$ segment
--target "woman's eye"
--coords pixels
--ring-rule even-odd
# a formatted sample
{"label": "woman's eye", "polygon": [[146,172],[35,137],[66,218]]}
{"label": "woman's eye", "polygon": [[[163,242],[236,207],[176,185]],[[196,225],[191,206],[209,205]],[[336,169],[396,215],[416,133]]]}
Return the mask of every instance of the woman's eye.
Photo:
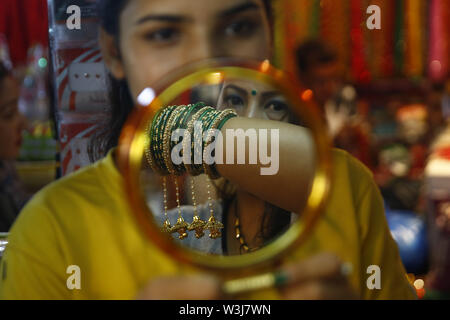
{"label": "woman's eye", "polygon": [[152,32],[146,35],[146,38],[151,41],[158,42],[163,42],[161,43],[175,41],[179,36],[179,31],[175,28],[163,28]]}
{"label": "woman's eye", "polygon": [[247,37],[253,34],[255,29],[256,29],[256,25],[254,22],[246,20],[242,20],[240,21],[234,22],[229,25],[225,28],[225,34],[228,36]]}
{"label": "woman's eye", "polygon": [[284,102],[278,101],[271,101],[265,105],[265,111],[269,119],[280,121],[284,119],[288,113],[288,107]]}
{"label": "woman's eye", "polygon": [[242,109],[243,108],[245,103],[241,96],[235,95],[229,95],[225,98],[225,102],[228,108],[232,108],[238,110]]}

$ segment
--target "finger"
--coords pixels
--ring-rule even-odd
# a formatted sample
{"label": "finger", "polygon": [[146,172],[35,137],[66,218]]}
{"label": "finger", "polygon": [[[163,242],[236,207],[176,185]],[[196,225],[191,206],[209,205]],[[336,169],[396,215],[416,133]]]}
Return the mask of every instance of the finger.
{"label": "finger", "polygon": [[357,299],[357,295],[354,291],[346,281],[341,281],[337,282],[333,281],[326,282],[314,281],[308,281],[296,286],[289,287],[282,290],[282,295],[284,299],[289,300],[352,300]]}
{"label": "finger", "polygon": [[137,300],[215,300],[220,299],[220,283],[216,278],[209,276],[192,276],[186,277],[168,277],[155,279],[139,293]]}
{"label": "finger", "polygon": [[281,269],[281,272],[285,274],[288,284],[294,284],[309,281],[327,279],[340,279],[344,278],[342,274],[342,262],[336,255],[328,253],[323,253],[295,264],[291,264],[286,266]]}

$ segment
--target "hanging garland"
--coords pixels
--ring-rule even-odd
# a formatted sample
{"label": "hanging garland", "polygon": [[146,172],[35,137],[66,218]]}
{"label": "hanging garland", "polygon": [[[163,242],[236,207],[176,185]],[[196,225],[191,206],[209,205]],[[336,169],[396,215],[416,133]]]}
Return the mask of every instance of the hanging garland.
{"label": "hanging garland", "polygon": [[[307,39],[318,37],[323,39],[338,51],[342,68],[351,72],[352,78],[357,81],[367,82],[372,78],[396,77],[406,76],[416,78],[428,75],[435,80],[442,80],[449,71],[450,57],[450,1],[445,0],[327,0],[286,0],[276,2],[277,19],[282,21],[276,23],[277,64],[288,70],[296,70],[295,51],[299,44]],[[366,12],[368,6],[374,4],[381,8],[381,30],[369,30],[366,26],[366,22],[369,17]]]}
{"label": "hanging garland", "polygon": [[404,17],[404,0],[395,0],[395,16],[394,49],[394,58],[395,72],[397,76],[401,75],[403,70],[404,52],[405,45],[404,34],[404,23],[403,25]]}
{"label": "hanging garland", "polygon": [[394,1],[382,1],[383,5],[382,9],[384,13],[385,18],[382,24],[382,29],[384,41],[384,46],[382,54],[383,58],[381,68],[382,70],[382,75],[385,77],[389,77],[393,76],[394,72],[394,39],[395,9],[395,5]]}
{"label": "hanging garland", "polygon": [[430,0],[430,25],[429,48],[428,71],[431,78],[436,81],[439,81],[444,79],[449,69],[449,40],[448,27],[449,21],[447,16],[448,14],[449,6],[446,0]]}
{"label": "hanging garland", "polygon": [[352,60],[351,58],[352,74],[354,79],[360,82],[366,82],[370,81],[371,76],[368,70],[366,60],[364,53],[364,34],[362,28],[365,28],[366,25],[363,19],[361,4],[360,0],[351,0],[351,44]]}
{"label": "hanging garland", "polygon": [[321,25],[321,38],[335,49],[339,57],[339,67],[344,72],[349,69],[347,68],[350,55],[349,45],[348,41],[349,25],[348,23],[349,19],[348,0],[322,0]]}
{"label": "hanging garland", "polygon": [[394,20],[395,4],[393,1],[373,0],[368,4],[379,6],[381,13],[381,29],[369,30],[367,32],[368,36],[367,36],[369,43],[373,45],[370,51],[371,71],[374,78],[383,78],[392,76],[393,72],[393,44],[394,40],[393,36],[394,32]]}
{"label": "hanging garland", "polygon": [[422,28],[424,19],[423,14],[424,10],[423,6],[424,2],[421,0],[405,0],[405,27],[404,25],[405,33],[405,47],[406,51],[405,53],[404,74],[411,77],[419,77],[423,75],[424,66],[423,61],[424,50],[423,49],[423,28]]}

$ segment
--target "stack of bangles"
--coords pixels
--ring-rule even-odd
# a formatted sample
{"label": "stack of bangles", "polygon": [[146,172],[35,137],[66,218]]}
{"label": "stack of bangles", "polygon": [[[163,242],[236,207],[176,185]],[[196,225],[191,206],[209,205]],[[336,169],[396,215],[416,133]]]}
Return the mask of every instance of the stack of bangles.
{"label": "stack of bangles", "polygon": [[[237,116],[236,112],[230,108],[223,111],[219,111],[202,103],[198,103],[193,105],[172,106],[164,108],[157,113],[148,128],[147,136],[148,140],[147,146],[145,151],[147,160],[152,170],[163,176],[173,175],[176,176],[181,176],[187,173],[193,176],[197,176],[201,174],[206,174],[212,179],[218,179],[220,176],[216,169],[215,163],[207,164],[206,160],[208,156],[206,148],[213,142],[214,133],[221,130],[227,121]],[[172,160],[171,155],[173,148],[183,140],[182,150],[183,160],[181,164],[174,164]],[[180,138],[176,141],[171,137],[175,134]],[[191,143],[190,152],[183,152],[189,149],[188,143]],[[198,161],[198,157],[202,157],[202,162]],[[206,138],[202,135],[206,132]],[[197,128],[201,125],[201,129]]]}
{"label": "stack of bangles", "polygon": [[[214,208],[210,190],[211,184],[207,183],[208,201],[210,216],[208,221],[203,221],[198,214],[193,180],[191,178],[192,202],[195,211],[192,223],[188,224],[182,215],[180,203],[180,191],[177,177],[182,176],[187,173],[194,177],[206,173],[210,179],[217,179],[221,177],[217,170],[214,161],[208,161],[208,147],[216,138],[215,133],[221,130],[227,121],[237,116],[236,112],[230,109],[219,111],[202,103],[192,105],[172,106],[159,110],[146,130],[147,144],[145,150],[145,157],[152,170],[163,177],[164,205],[165,221],[162,228],[163,232],[170,233],[178,233],[179,239],[184,240],[188,235],[187,231],[195,231],[195,236],[199,239],[204,236],[204,231],[208,229],[210,238],[215,239],[221,237],[221,231],[224,227],[222,223],[216,220],[214,214]],[[178,218],[176,224],[172,226],[168,215],[167,176],[173,176],[176,189],[176,196],[178,212]],[[172,149],[182,142],[182,160],[178,165],[172,161]],[[197,158],[201,157],[201,161]]]}

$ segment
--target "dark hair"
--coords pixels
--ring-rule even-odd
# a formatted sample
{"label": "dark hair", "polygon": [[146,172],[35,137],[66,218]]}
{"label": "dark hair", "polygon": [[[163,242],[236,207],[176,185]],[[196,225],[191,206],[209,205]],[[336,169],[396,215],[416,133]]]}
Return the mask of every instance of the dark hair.
{"label": "dark hair", "polygon": [[[103,125],[99,130],[92,138],[89,144],[89,154],[91,161],[95,161],[105,156],[108,151],[118,145],[118,141],[123,127],[134,106],[134,103],[126,80],[118,80],[109,74],[108,79],[110,108],[107,118],[103,121]],[[97,9],[101,27],[108,33],[115,37],[117,43],[119,42],[120,30],[119,23],[120,15],[128,0],[99,0],[97,4]]]}
{"label": "dark hair", "polygon": [[11,75],[10,71],[8,70],[4,64],[0,61],[0,86],[1,84],[5,78]]}
{"label": "dark hair", "polygon": [[302,75],[306,74],[314,67],[331,63],[336,62],[338,58],[336,53],[333,49],[323,42],[317,39],[311,39],[301,44],[298,48],[296,52],[296,57],[298,66],[298,70],[301,76]]}
{"label": "dark hair", "polygon": [[[96,134],[91,142],[89,154],[92,160],[96,160],[106,154],[109,150],[117,145],[121,130],[127,119],[134,107],[134,103],[129,90],[126,80],[117,80],[109,75],[109,89],[111,110],[107,120],[108,122],[100,132]],[[129,0],[98,0],[98,15],[100,19],[101,27],[108,33],[114,36],[119,43],[120,32],[119,21],[121,13]],[[261,228],[260,237],[266,240],[271,240],[281,232],[290,222],[290,213],[267,203],[266,202],[263,220],[263,225],[269,225],[268,229]],[[262,0],[264,4],[270,23],[273,24],[273,19],[272,0]],[[228,195],[222,194],[224,197],[224,212],[228,212],[230,206],[234,199],[234,195]]]}

